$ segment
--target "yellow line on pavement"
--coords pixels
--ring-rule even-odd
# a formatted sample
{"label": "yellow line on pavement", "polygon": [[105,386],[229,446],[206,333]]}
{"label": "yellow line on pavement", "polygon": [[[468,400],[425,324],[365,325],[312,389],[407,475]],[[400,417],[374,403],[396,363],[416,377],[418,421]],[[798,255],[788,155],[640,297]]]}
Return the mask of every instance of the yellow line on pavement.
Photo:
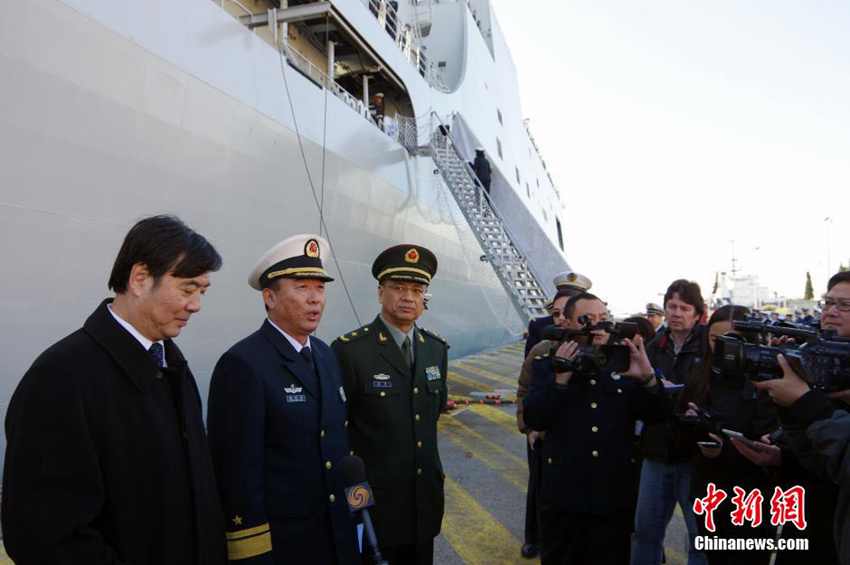
{"label": "yellow line on pavement", "polygon": [[484,383],[466,376],[450,370],[449,372],[447,381],[450,394],[456,394],[457,392],[453,386],[456,383],[462,386],[472,389],[472,391],[486,392],[490,392],[495,388],[492,384]]}
{"label": "yellow line on pavement", "polygon": [[500,472],[504,479],[519,490],[525,493],[528,478],[527,461],[522,459],[469,428],[455,418],[439,418],[439,428],[450,441],[471,454],[489,468]]}
{"label": "yellow line on pavement", "polygon": [[456,363],[453,368],[469,372],[481,377],[496,381],[502,385],[516,388],[517,384],[518,376],[513,378],[491,372],[481,368],[476,367],[468,363]]}
{"label": "yellow line on pavement", "polygon": [[512,534],[455,481],[448,477],[445,481],[445,513],[442,525],[442,533],[466,565],[513,565],[520,562],[519,555],[520,541]]}
{"label": "yellow line on pavement", "polygon": [[471,405],[471,412],[486,419],[491,422],[514,433],[519,434],[515,413],[515,409],[508,413],[496,406],[490,405],[482,405]]}
{"label": "yellow line on pavement", "polygon": [[485,368],[507,377],[518,378],[522,367],[522,363],[515,361],[509,362],[507,361],[501,362],[494,360],[489,360],[482,358],[467,358],[462,361],[464,363],[472,363],[480,365]]}

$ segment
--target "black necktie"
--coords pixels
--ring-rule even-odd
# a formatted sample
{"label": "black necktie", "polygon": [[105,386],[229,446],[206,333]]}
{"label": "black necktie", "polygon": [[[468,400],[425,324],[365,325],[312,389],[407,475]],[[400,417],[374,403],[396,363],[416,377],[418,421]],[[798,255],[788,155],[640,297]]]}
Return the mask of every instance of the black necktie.
{"label": "black necktie", "polygon": [[412,359],[411,341],[409,336],[405,336],[405,338],[401,348],[404,359],[410,368],[413,364]]}
{"label": "black necktie", "polygon": [[313,372],[315,373],[316,371],[311,349],[310,347],[304,347],[300,350],[300,354],[308,364]]}
{"label": "black necktie", "polygon": [[164,365],[164,349],[161,343],[153,343],[148,350],[149,353],[153,358],[157,368],[162,368]]}

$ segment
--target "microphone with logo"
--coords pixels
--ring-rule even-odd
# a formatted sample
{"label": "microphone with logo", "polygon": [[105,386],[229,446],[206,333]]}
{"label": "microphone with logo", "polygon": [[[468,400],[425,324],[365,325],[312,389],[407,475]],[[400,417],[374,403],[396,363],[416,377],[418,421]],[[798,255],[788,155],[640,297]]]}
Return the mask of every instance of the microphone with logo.
{"label": "microphone with logo", "polygon": [[351,513],[359,516],[363,524],[366,541],[372,550],[374,565],[387,565],[381,554],[368,510],[368,506],[373,506],[373,498],[371,490],[366,480],[365,471],[365,465],[361,457],[350,455],[342,458],[339,462],[340,472],[345,488],[346,499]]}

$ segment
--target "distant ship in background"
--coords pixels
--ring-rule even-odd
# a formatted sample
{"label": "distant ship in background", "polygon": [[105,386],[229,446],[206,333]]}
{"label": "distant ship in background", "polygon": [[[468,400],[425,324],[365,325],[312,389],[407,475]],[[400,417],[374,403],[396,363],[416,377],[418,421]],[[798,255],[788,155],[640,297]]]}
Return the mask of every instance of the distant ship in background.
{"label": "distant ship in background", "polygon": [[[179,338],[205,397],[212,366],[226,349],[259,326],[264,316],[261,299],[245,282],[253,262],[271,245],[295,233],[320,233],[332,242],[333,259],[325,262],[336,281],[328,285],[328,303],[318,336],[328,341],[372,319],[378,311],[376,284],[369,271],[377,252],[399,242],[416,242],[436,252],[440,268],[429,291],[433,296],[420,324],[447,337],[454,357],[498,345],[520,336],[530,317],[540,315],[553,290],[552,276],[567,269],[562,232],[564,207],[521,113],[515,67],[489,1],[337,0],[328,1],[206,0],[20,0],[5,4],[0,25],[0,305],[0,399],[2,414],[21,376],[41,351],[78,327],[108,293],[105,283],[125,232],[139,217],[161,213],[175,213],[213,242],[225,260],[198,314]],[[482,197],[468,165],[480,145],[494,168],[491,193]],[[384,120],[376,120],[368,105],[377,92],[384,93]]]}

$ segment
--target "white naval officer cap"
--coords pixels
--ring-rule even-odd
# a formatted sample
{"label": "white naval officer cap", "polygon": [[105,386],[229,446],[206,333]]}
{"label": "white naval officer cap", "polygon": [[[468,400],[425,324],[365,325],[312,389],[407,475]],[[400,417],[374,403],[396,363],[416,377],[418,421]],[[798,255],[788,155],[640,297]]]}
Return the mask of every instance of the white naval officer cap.
{"label": "white naval officer cap", "polygon": [[317,279],[328,282],[334,280],[323,267],[322,258],[328,256],[330,248],[328,242],[320,236],[309,234],[300,234],[288,238],[275,245],[263,254],[251,271],[248,280],[249,285],[256,290],[261,290],[269,286],[278,278],[306,278]]}
{"label": "white naval officer cap", "polygon": [[555,276],[553,282],[557,289],[564,289],[575,290],[581,292],[587,292],[592,286],[592,281],[587,277],[574,271],[566,271]]}

